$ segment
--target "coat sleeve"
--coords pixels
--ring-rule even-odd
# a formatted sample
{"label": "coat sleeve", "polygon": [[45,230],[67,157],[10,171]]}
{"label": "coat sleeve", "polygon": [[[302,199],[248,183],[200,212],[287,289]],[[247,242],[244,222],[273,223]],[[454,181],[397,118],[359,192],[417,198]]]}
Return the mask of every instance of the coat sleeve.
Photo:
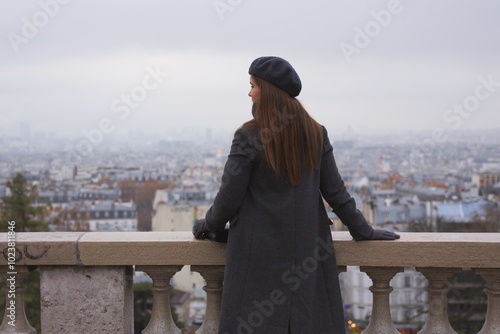
{"label": "coat sleeve", "polygon": [[250,136],[241,129],[236,131],[228,158],[224,168],[221,185],[213,204],[206,214],[205,218],[209,228],[215,230],[222,230],[230,219],[236,215],[244,199],[252,170],[252,163],[256,155],[256,151],[250,142]]}
{"label": "coat sleeve", "polygon": [[356,207],[355,201],[348,192],[337,168],[333,153],[333,148],[328,137],[327,131],[323,126],[323,149],[321,161],[320,180],[320,190],[323,197],[332,208],[334,213],[338,216],[344,225],[346,225],[350,233],[355,240],[362,240],[370,237],[374,229],[368,223],[362,213]]}

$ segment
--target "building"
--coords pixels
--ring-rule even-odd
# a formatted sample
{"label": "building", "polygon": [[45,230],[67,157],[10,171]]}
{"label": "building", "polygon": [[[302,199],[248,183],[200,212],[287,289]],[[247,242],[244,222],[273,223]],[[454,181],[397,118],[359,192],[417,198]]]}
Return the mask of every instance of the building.
{"label": "building", "polygon": [[107,201],[89,201],[71,202],[65,205],[60,212],[60,219],[53,228],[55,230],[72,230],[95,231],[137,231],[137,220],[136,207],[133,202],[120,202],[105,200]]}
{"label": "building", "polygon": [[196,189],[182,189],[170,190],[165,189],[156,191],[153,206],[152,231],[191,231],[194,223],[197,219],[203,218],[213,202],[216,192]]}
{"label": "building", "polygon": [[365,217],[372,224],[384,228],[391,229],[393,225],[398,225],[398,230],[402,231],[407,229],[408,224],[420,222],[426,222],[427,218],[427,213],[426,204],[419,201],[417,197],[413,198],[407,196],[403,197],[394,197],[391,191],[389,196],[386,191],[382,194],[373,195],[369,201],[364,201],[362,206]]}
{"label": "building", "polygon": [[121,193],[119,187],[113,188],[109,188],[106,186],[93,186],[87,185],[79,190],[79,198],[85,200],[115,200],[120,198]]}
{"label": "building", "polygon": [[495,185],[496,184],[500,183],[500,170],[498,169],[491,169],[489,170],[483,171],[472,175],[472,184],[476,185],[479,189],[480,192],[484,189]]}
{"label": "building", "polygon": [[89,212],[90,212],[89,227],[90,231],[137,231],[137,220],[136,207],[133,202],[98,201],[92,203]]}
{"label": "building", "polygon": [[434,203],[432,218],[432,223],[439,231],[459,231],[496,232],[497,218],[497,205],[481,198],[476,199],[470,199],[454,202]]}
{"label": "building", "polygon": [[60,189],[58,190],[43,190],[38,192],[37,204],[50,204],[54,207],[59,207],[71,202],[80,200],[79,192],[76,190],[65,190]]}

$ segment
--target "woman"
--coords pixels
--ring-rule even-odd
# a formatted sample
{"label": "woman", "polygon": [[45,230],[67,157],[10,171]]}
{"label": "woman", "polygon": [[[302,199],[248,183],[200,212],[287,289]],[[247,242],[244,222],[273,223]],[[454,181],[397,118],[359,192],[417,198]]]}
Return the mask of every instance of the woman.
{"label": "woman", "polygon": [[301,81],[292,66],[284,59],[277,57],[260,57],[253,61],[249,68],[253,118],[236,131],[223,175],[221,187],[205,218],[198,221],[192,229],[196,239],[216,239],[223,235],[226,222],[230,221],[224,282],[223,300],[219,334],[252,333],[275,334],[285,333],[330,334],[345,333],[343,308],[329,222],[323,200],[327,202],[345,225],[355,240],[398,239],[399,235],[383,230],[374,230],[366,221],[346,189],[337,169],[327,131],[311,117],[296,98],[301,90]]}

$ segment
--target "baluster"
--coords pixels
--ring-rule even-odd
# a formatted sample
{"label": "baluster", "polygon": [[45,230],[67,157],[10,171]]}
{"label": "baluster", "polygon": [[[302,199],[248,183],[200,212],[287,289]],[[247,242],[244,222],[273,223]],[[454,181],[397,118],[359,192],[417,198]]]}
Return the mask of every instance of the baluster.
{"label": "baluster", "polygon": [[387,334],[399,334],[393,324],[390,311],[390,305],[389,298],[390,292],[394,289],[390,286],[390,282],[397,272],[403,271],[403,268],[379,267],[360,267],[361,271],[365,272],[373,281],[373,285],[369,288],[373,295],[373,304],[372,313],[369,324],[362,333],[365,334],[378,334],[382,333]]}
{"label": "baluster", "polygon": [[448,278],[458,270],[450,268],[417,268],[428,280],[428,285],[427,289],[428,293],[428,315],[427,320],[423,328],[417,334],[456,334],[451,325],[448,318],[447,307],[447,300],[446,296],[449,289],[446,283]]}
{"label": "baluster", "polygon": [[[24,298],[25,284],[29,274],[29,269],[25,266],[16,266],[14,271],[10,271],[6,265],[2,269],[1,273],[5,281],[5,285],[3,288],[6,295],[6,300],[4,317],[1,325],[0,326],[0,334],[8,333],[11,334],[36,334],[36,330],[30,325],[25,312]],[[13,275],[8,273],[13,272]]]}
{"label": "baluster", "polygon": [[142,334],[156,334],[160,333],[181,334],[181,330],[175,324],[172,317],[170,302],[170,293],[172,289],[170,282],[175,273],[181,270],[182,266],[136,266],[136,270],[146,272],[153,280],[152,290],[153,298],[153,307],[150,320],[146,328],[142,332]]}
{"label": "baluster", "polygon": [[200,328],[195,332],[198,334],[209,334],[218,332],[222,300],[224,266],[213,266],[195,265],[190,267],[194,271],[198,272],[202,275],[206,282],[204,289],[207,294],[207,302],[205,318]]}
{"label": "baluster", "polygon": [[482,328],[478,334],[493,334],[500,333],[500,269],[479,269],[474,271],[479,274],[483,277],[486,282],[486,287],[484,290],[488,297],[487,312],[485,322]]}

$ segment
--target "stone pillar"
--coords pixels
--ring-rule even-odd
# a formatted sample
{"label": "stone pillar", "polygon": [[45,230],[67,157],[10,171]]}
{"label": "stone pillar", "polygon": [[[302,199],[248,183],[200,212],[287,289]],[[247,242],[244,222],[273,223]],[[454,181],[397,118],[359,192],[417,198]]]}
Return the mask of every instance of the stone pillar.
{"label": "stone pillar", "polygon": [[6,300],[4,317],[0,326],[0,334],[36,334],[36,330],[31,326],[26,316],[24,301],[25,283],[30,272],[26,266],[16,266],[11,272],[7,266],[2,266],[1,274],[5,281],[5,287],[3,287],[6,296]]}
{"label": "stone pillar", "polygon": [[491,334],[500,333],[500,269],[479,269],[474,271],[479,274],[483,277],[486,282],[486,287],[484,290],[488,297],[488,301],[487,312],[485,322],[481,330],[478,334]]}
{"label": "stone pillar", "polygon": [[218,333],[222,301],[223,282],[224,272],[224,266],[212,266],[196,265],[191,267],[193,271],[199,272],[202,275],[206,282],[204,289],[207,294],[207,304],[205,318],[200,328],[195,332],[198,334],[214,334]]}
{"label": "stone pillar", "polygon": [[427,288],[428,294],[428,315],[427,320],[423,328],[417,333],[422,334],[456,334],[449,322],[447,310],[447,300],[446,296],[449,289],[446,283],[449,277],[458,270],[450,268],[415,268],[427,278],[429,283]]}
{"label": "stone pillar", "polygon": [[390,292],[394,289],[390,286],[390,282],[397,272],[403,271],[403,268],[379,267],[360,267],[361,271],[365,272],[372,280],[374,284],[369,288],[373,295],[373,305],[371,318],[368,327],[361,333],[368,334],[378,334],[382,333],[387,334],[399,334],[393,324],[390,312],[390,303],[389,298]]}
{"label": "stone pillar", "polygon": [[133,334],[134,323],[133,314],[134,305],[133,303],[132,266],[95,266],[87,267],[65,266],[41,266],[40,271],[41,313],[41,329],[42,333],[58,334],[81,333]]}
{"label": "stone pillar", "polygon": [[146,272],[153,280],[152,292],[153,296],[153,307],[150,320],[146,328],[141,332],[144,334],[155,334],[160,333],[181,334],[181,330],[175,324],[172,317],[170,301],[170,293],[172,289],[170,282],[171,278],[179,271],[182,269],[182,266],[136,266],[136,270]]}

